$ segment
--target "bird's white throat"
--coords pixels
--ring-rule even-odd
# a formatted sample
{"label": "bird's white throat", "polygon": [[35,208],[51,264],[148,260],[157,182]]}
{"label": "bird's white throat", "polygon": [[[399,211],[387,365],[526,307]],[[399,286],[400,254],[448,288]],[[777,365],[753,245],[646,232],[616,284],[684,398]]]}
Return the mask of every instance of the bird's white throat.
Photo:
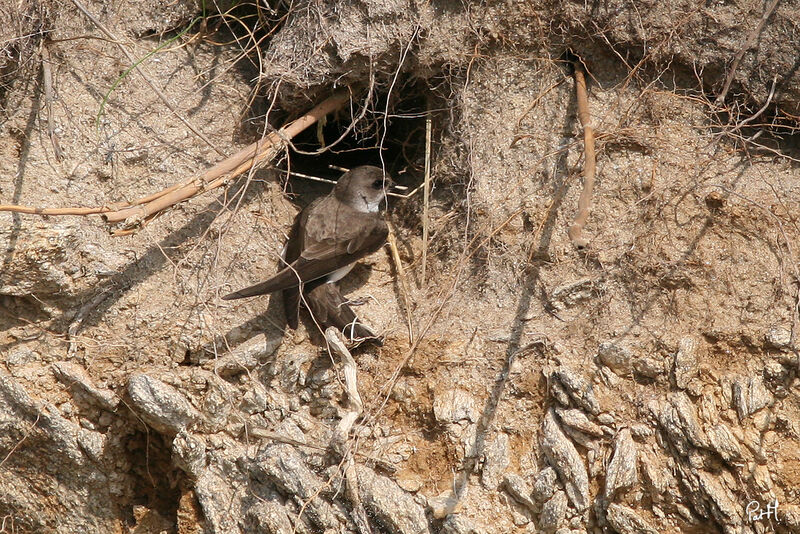
{"label": "bird's white throat", "polygon": [[379,198],[371,202],[367,197],[363,195],[359,195],[359,200],[356,204],[355,209],[362,212],[369,213],[375,213],[379,212],[381,202],[382,202],[384,197]]}

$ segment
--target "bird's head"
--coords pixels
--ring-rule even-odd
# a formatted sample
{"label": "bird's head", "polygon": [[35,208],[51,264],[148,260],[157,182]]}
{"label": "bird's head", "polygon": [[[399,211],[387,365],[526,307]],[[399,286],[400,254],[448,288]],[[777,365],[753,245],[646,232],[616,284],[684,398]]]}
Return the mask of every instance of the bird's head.
{"label": "bird's head", "polygon": [[386,193],[392,189],[395,184],[389,175],[384,173],[381,168],[373,166],[359,166],[347,172],[340,177],[334,189],[334,194],[338,200],[359,211],[366,212],[378,212],[382,201],[386,198]]}

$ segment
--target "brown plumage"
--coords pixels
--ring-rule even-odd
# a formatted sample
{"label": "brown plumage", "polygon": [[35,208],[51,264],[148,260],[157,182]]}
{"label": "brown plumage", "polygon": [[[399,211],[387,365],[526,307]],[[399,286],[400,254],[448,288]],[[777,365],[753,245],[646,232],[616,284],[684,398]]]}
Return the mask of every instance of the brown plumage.
{"label": "brown plumage", "polygon": [[304,292],[305,300],[315,320],[324,328],[334,326],[341,330],[346,338],[373,338],[378,337],[367,326],[360,322],[348,303],[334,283],[322,283],[311,289]]}
{"label": "brown plumage", "polygon": [[[288,326],[297,328],[301,290],[307,301],[311,299],[309,306],[322,326],[336,326],[343,329],[342,321],[352,322],[355,317],[336,288],[314,291],[319,285],[337,281],[349,272],[356,261],[376,251],[386,242],[389,230],[378,209],[393,181],[379,167],[364,166],[353,169],[342,176],[330,194],[314,201],[297,216],[289,237],[283,259],[285,267],[266,281],[224,296],[224,301],[282,291]],[[316,315],[325,315],[329,324],[323,324]],[[337,312],[329,306],[334,306],[341,311]]]}

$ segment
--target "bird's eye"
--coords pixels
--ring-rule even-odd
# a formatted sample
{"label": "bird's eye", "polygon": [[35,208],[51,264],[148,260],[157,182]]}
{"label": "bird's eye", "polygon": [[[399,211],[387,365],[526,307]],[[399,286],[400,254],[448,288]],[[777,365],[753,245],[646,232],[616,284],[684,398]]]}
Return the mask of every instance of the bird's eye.
{"label": "bird's eye", "polygon": [[384,183],[382,179],[377,179],[372,183],[372,187],[376,189],[382,189],[383,187],[383,183]]}

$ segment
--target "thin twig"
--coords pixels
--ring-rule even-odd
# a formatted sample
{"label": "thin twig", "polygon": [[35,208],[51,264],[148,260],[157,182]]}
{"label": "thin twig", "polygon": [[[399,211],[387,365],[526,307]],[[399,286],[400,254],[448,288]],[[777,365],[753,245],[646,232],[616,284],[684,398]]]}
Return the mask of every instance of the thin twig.
{"label": "thin twig", "polygon": [[101,214],[113,210],[113,208],[108,206],[87,208],[44,208],[15,205],[0,205],[0,212],[6,212],[52,216],[71,215],[83,216],[97,214]]}
{"label": "thin twig", "polygon": [[[515,131],[519,131],[521,127],[521,123],[528,114],[540,101],[544,97],[552,90],[562,84],[566,78],[564,77],[554,82],[548,87],[542,91],[537,95],[518,119],[516,125]],[[518,135],[514,137],[509,148],[513,148],[517,142],[524,138],[530,136],[522,135]]]}
{"label": "thin twig", "polygon": [[[718,136],[731,135],[739,130],[757,118],[766,111],[772,100],[775,91],[777,79],[777,74],[774,75],[771,88],[765,103],[755,114],[739,122],[730,130],[724,130],[718,134]],[[756,140],[764,130],[762,128],[756,134],[746,140],[751,141]]]}
{"label": "thin twig", "polygon": [[263,139],[252,144],[232,157],[225,160],[189,183],[151,200],[142,206],[125,209],[104,215],[109,223],[120,222],[132,217],[134,225],[151,217],[171,206],[204,191],[221,186],[232,178],[250,170],[261,162],[272,159],[285,145],[287,139],[291,139],[329,113],[339,108],[349,100],[349,91],[340,91],[327,99],[303,116],[281,129],[270,133]]}
{"label": "thin twig", "polygon": [[[388,191],[386,194],[387,196],[392,197],[405,199],[409,198],[419,192],[419,190],[424,186],[420,186],[408,193],[399,193]],[[395,185],[392,187],[396,190],[407,190],[408,188],[404,186]]]}
{"label": "thin twig", "polygon": [[26,440],[38,423],[40,418],[40,414],[37,414],[36,420],[32,424],[23,436],[11,449],[6,455],[0,463],[0,467],[4,466],[3,465],[22,444]]}
{"label": "thin twig", "polygon": [[[276,167],[273,167],[274,169],[284,173],[311,181],[335,185],[338,181],[311,175]],[[334,170],[338,170],[342,172],[348,172],[349,169],[333,165],[329,165],[328,167]],[[407,195],[390,192],[386,191],[386,195],[396,197],[407,198]],[[394,185],[393,188],[399,190],[407,190],[406,186]]]}
{"label": "thin twig", "polygon": [[314,176],[286,169],[282,169],[277,167],[273,167],[274,169],[292,176],[294,176],[308,180],[318,182],[330,184],[334,185],[338,182],[336,180],[332,180],[316,176]]}
{"label": "thin twig", "polygon": [[45,97],[45,103],[47,111],[47,128],[48,136],[52,144],[56,160],[61,161],[63,156],[55,129],[52,105],[54,99],[53,92],[53,84],[51,64],[51,57],[47,41],[42,43],[41,51],[43,82]]}
{"label": "thin twig", "polygon": [[347,347],[347,342],[341,332],[335,327],[328,327],[325,332],[325,338],[332,361],[335,355],[341,360],[345,382],[346,398],[346,412],[334,430],[331,442],[334,449],[342,454],[346,486],[346,494],[354,509],[354,518],[360,534],[372,534],[366,511],[360,497],[358,479],[355,467],[354,456],[355,450],[351,447],[347,447],[347,439],[355,422],[362,412],[363,408],[363,403],[357,389],[357,367],[355,361]]}
{"label": "thin twig", "polygon": [[390,249],[392,259],[400,282],[400,286],[402,294],[403,305],[406,317],[409,340],[409,344],[413,344],[414,335],[413,334],[413,327],[411,310],[410,295],[406,274],[400,258],[397,246],[396,233],[392,224],[388,221],[389,232],[387,241]]}
{"label": "thin twig", "polygon": [[368,425],[370,421],[375,420],[380,412],[388,402],[402,371],[416,354],[422,341],[438,319],[451,298],[455,294],[458,283],[461,279],[460,276],[468,261],[517,216],[524,211],[523,206],[513,212],[500,224],[479,242],[481,235],[475,235],[465,247],[465,253],[460,257],[451,271],[453,275],[450,281],[450,285],[442,289],[433,301],[439,303],[407,350],[402,361],[398,364],[382,389],[383,395],[376,407],[368,412],[364,419],[364,426]]}
{"label": "thin twig", "polygon": [[339,330],[332,326],[326,329],[324,334],[332,361],[336,355],[342,362],[343,371],[347,396],[346,411],[333,433],[331,440],[333,447],[340,452],[344,452],[347,438],[355,422],[362,412],[363,408],[363,403],[357,388],[357,367],[355,361],[347,347],[347,341]]}
{"label": "thin twig", "polygon": [[735,57],[727,76],[722,90],[716,99],[716,104],[721,104],[725,98],[732,82],[739,64],[746,52],[750,49],[777,5],[779,0],[772,0],[767,7],[758,24],[749,34],[744,44]]}
{"label": "thin twig", "polygon": [[798,316],[800,313],[800,269],[795,259],[792,243],[785,230],[781,220],[775,213],[767,207],[741,194],[736,192],[725,186],[718,184],[710,184],[723,191],[729,195],[737,197],[751,204],[761,210],[767,217],[771,218],[775,221],[782,236],[790,259],[789,263],[792,269],[795,281],[798,286],[795,304],[792,311],[793,319],[792,330],[790,334],[790,347],[798,357],[798,365],[800,365],[800,354],[796,347]]}
{"label": "thin twig", "polygon": [[89,314],[106,299],[111,296],[111,292],[105,290],[96,295],[88,302],[82,306],[71,320],[67,329],[67,335],[68,347],[67,354],[71,356],[75,354],[78,348],[77,344],[76,337],[83,325],[84,321]]}
{"label": "thin twig", "polygon": [[84,215],[102,214],[110,224],[131,219],[127,226],[113,235],[124,235],[131,232],[135,225],[150,219],[165,209],[202,192],[210,190],[225,184],[229,180],[249,170],[260,163],[272,157],[284,147],[286,139],[291,139],[325,115],[343,106],[349,99],[349,91],[339,91],[301,117],[219,163],[204,173],[158,192],[129,203],[119,203],[90,208],[44,208],[13,205],[0,205],[0,211],[44,215]]}
{"label": "thin twig", "polygon": [[774,74],[773,80],[770,91],[767,98],[765,103],[755,114],[750,117],[745,119],[738,124],[737,125],[737,129],[740,128],[746,124],[751,122],[761,115],[766,110],[770,103],[774,95],[778,75]]}
{"label": "thin twig", "polygon": [[574,246],[579,249],[585,248],[589,241],[582,236],[583,229],[589,215],[595,178],[596,161],[594,132],[592,127],[589,109],[584,67],[579,57],[573,62],[578,112],[579,119],[583,127],[585,151],[584,166],[584,182],[578,205],[578,212],[568,232],[570,238]]}
{"label": "thin twig", "polygon": [[344,459],[344,471],[346,486],[345,493],[353,508],[353,519],[360,534],[372,534],[372,530],[369,524],[369,517],[360,496],[358,479],[352,452]]}
{"label": "thin twig", "polygon": [[428,246],[429,226],[429,208],[430,186],[430,158],[432,121],[429,114],[426,120],[425,170],[424,178],[423,201],[423,212],[422,223],[423,227],[422,246],[422,258],[421,277],[422,285],[424,288],[426,281],[427,253]]}
{"label": "thin twig", "polygon": [[381,167],[385,169],[386,165],[383,156],[383,149],[388,129],[389,108],[392,94],[409,51],[420,30],[420,25],[418,24],[404,49],[402,50],[400,55],[397,69],[395,71],[386,96],[386,103],[383,115],[383,124],[382,135],[379,144],[379,149],[378,154],[381,161]]}
{"label": "thin twig", "polygon": [[137,60],[119,40],[92,14],[81,4],[79,0],[72,0],[73,4],[86,15],[93,24],[112,41],[116,44],[132,64],[136,64],[136,69],[157,96],[167,107],[182,123],[220,155],[227,158],[227,154],[215,145],[201,132],[194,127],[186,118],[182,116],[165,95],[150,78],[141,65],[137,65]]}
{"label": "thin twig", "polygon": [[[396,385],[402,371],[416,354],[423,340],[429,331],[437,321],[454,294],[462,272],[470,258],[492,239],[517,216],[525,210],[521,207],[513,212],[509,217],[493,230],[478,243],[480,235],[476,235],[466,244],[464,254],[460,257],[451,271],[452,275],[450,286],[442,288],[435,301],[439,303],[417,336],[410,345],[403,359],[395,368],[392,374],[387,381],[381,388],[380,399],[374,402],[363,419],[362,424],[365,427],[375,424],[379,415],[387,404]],[[360,438],[356,436],[352,449],[357,450]]]}

